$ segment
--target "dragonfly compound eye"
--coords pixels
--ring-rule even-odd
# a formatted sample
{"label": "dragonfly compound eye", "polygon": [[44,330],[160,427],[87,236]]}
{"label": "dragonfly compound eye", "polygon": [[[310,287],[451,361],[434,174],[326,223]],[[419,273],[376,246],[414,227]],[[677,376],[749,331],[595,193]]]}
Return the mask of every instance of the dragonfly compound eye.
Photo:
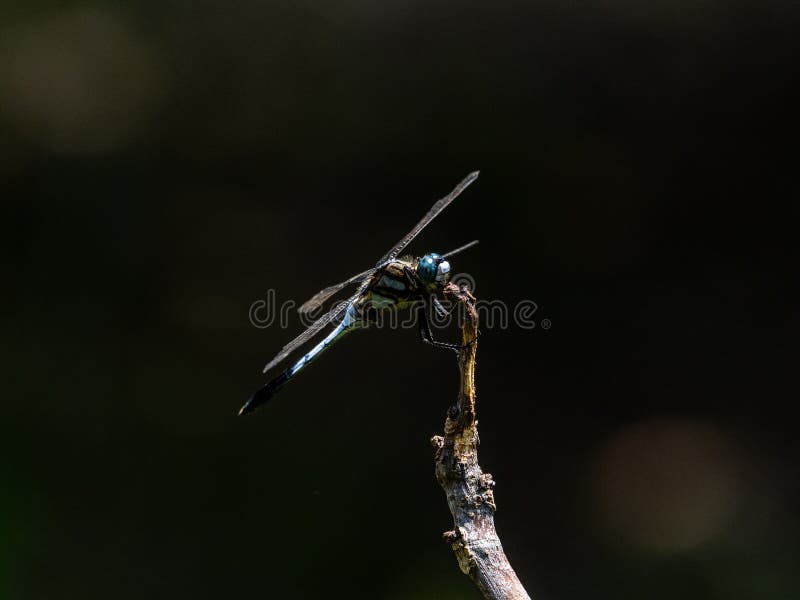
{"label": "dragonfly compound eye", "polygon": [[427,283],[433,283],[437,278],[438,269],[441,262],[441,256],[433,253],[432,254],[428,254],[418,260],[417,273],[421,280]]}

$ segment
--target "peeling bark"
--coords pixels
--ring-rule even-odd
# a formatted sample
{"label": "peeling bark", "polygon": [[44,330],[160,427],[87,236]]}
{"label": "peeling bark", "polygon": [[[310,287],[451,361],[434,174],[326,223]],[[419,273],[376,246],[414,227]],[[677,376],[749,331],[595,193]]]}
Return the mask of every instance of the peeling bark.
{"label": "peeling bark", "polygon": [[430,440],[436,449],[435,462],[436,477],[446,494],[448,504],[454,520],[454,529],[443,534],[444,541],[451,545],[461,570],[472,579],[488,600],[531,600],[509,563],[495,529],[493,517],[496,507],[493,492],[494,482],[491,475],[482,471],[478,463],[477,448],[479,441],[475,409],[475,363],[477,347],[478,317],[475,307],[475,299],[467,289],[450,284],[444,290],[445,296],[457,306],[463,306],[465,315],[462,327],[463,348],[458,357],[461,379],[457,402],[448,409],[443,436],[435,436]]}

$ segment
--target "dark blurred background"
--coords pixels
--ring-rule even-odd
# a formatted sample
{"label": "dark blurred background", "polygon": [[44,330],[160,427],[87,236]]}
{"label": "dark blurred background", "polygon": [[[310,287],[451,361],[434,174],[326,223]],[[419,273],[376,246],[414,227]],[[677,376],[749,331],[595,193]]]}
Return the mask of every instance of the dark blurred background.
{"label": "dark blurred background", "polygon": [[0,597],[9,599],[94,598],[478,598],[439,536],[452,522],[435,478],[429,436],[439,433],[458,384],[453,356],[421,345],[414,331],[370,331],[339,345],[253,418],[236,418],[238,407],[264,380],[260,367],[302,327],[255,329],[248,321],[248,306],[274,288],[280,300],[303,301],[318,289],[372,265],[442,195],[473,168],[483,174],[414,244],[413,251],[445,250],[477,237],[482,245],[454,259],[454,271],[473,275],[479,299],[537,302],[536,329],[488,329],[480,343],[478,376],[482,466],[497,478],[497,527],[512,563],[535,599],[787,599],[800,597],[800,542],[797,426],[791,409],[797,398],[797,206],[798,12],[790,0],[731,2],[712,0],[481,2],[61,2],[5,1],[0,9],[0,177],[3,256]]}

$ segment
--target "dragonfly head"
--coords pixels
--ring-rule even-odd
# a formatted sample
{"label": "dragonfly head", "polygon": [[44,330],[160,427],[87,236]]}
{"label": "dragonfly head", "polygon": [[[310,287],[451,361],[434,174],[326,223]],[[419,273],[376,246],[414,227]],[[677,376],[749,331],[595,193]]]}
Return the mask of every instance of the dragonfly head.
{"label": "dragonfly head", "polygon": [[449,262],[441,255],[436,253],[429,253],[418,260],[417,269],[417,274],[424,283],[429,284],[444,285],[449,278],[450,266]]}

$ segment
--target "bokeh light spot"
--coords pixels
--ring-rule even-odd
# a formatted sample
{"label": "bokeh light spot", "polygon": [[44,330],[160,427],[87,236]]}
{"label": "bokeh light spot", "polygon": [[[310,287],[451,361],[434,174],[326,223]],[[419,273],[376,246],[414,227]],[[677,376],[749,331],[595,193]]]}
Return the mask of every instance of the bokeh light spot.
{"label": "bokeh light spot", "polygon": [[740,468],[731,444],[721,431],[703,423],[689,420],[656,419],[635,425],[624,430],[609,440],[601,450],[593,474],[593,495],[601,528],[609,535],[625,545],[657,551],[677,551],[690,549],[719,535],[730,525],[739,507],[742,496]]}
{"label": "bokeh light spot", "polygon": [[45,16],[24,24],[7,27],[0,35],[0,109],[10,125],[35,144],[47,150],[68,154],[102,153],[116,149],[130,142],[158,106],[159,79],[156,56],[153,48],[133,33],[120,18],[108,13],[81,10]]}

